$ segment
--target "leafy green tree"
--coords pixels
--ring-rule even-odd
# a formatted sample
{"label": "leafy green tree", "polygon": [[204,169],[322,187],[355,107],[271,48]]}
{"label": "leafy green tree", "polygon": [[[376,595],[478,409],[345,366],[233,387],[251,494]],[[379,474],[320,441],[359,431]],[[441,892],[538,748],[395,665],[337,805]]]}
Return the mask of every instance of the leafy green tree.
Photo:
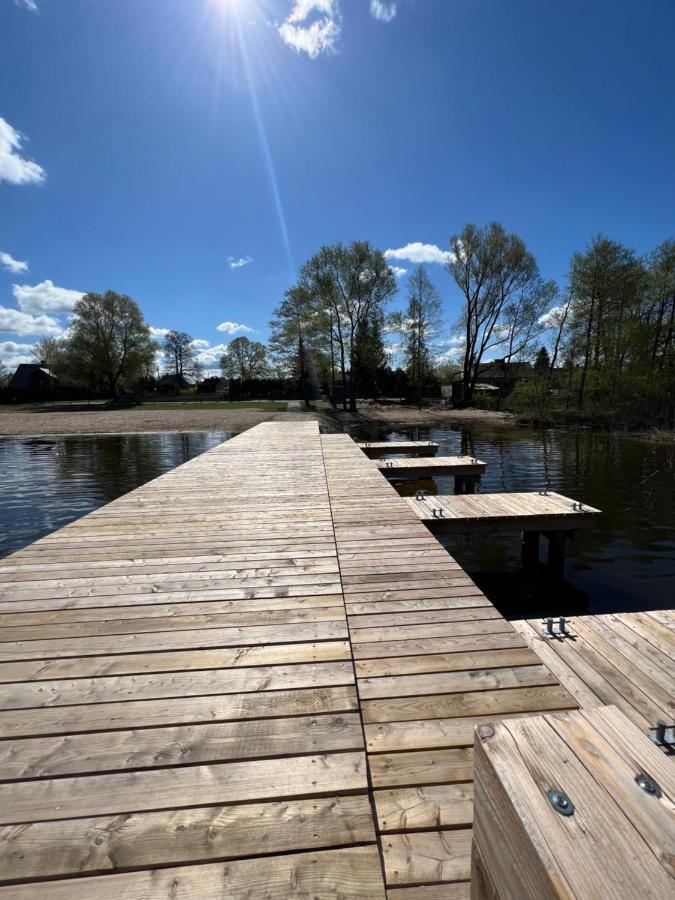
{"label": "leafy green tree", "polygon": [[243,336],[233,339],[227,346],[226,351],[220,359],[220,365],[223,376],[231,378],[238,378],[243,381],[263,378],[268,374],[269,370],[267,359],[267,349],[261,342],[253,341]]}
{"label": "leafy green tree", "polygon": [[[381,312],[396,292],[395,278],[382,252],[376,249],[367,241],[354,241],[346,245],[340,243],[330,246],[325,246],[302,267],[300,280],[310,294],[319,312],[319,320],[327,337],[333,360],[337,359],[342,378],[344,394],[343,404],[346,408],[347,392],[349,397],[349,408],[355,412],[359,373],[353,366],[358,332],[363,325]],[[347,370],[351,366],[348,390],[347,388]]]}
{"label": "leafy green tree", "polygon": [[105,294],[87,293],[76,304],[63,350],[68,361],[65,366],[71,380],[108,393],[113,397],[117,397],[121,390],[131,388],[140,376],[152,369],[156,345],[152,342],[149,329],[137,304],[130,297],[108,290]]}
{"label": "leafy green tree", "polygon": [[271,334],[269,342],[270,355],[282,374],[295,380],[301,397],[307,406],[311,397],[312,389],[316,389],[325,369],[325,335],[322,331],[318,314],[310,292],[305,285],[300,284],[293,287],[286,292],[282,301],[274,311],[270,324]]}
{"label": "leafy green tree", "polygon": [[534,367],[535,374],[541,377],[547,377],[549,373],[551,362],[547,348],[545,346],[541,346],[535,358]]}
{"label": "leafy green tree", "polygon": [[355,337],[351,369],[351,373],[359,387],[360,395],[375,397],[381,394],[384,381],[384,372],[387,368],[387,360],[384,343],[383,332],[383,317],[380,311],[376,310],[360,324]]}
{"label": "leafy green tree", "polygon": [[[518,235],[507,233],[499,223],[492,223],[483,229],[470,224],[450,240],[452,257],[446,266],[464,297],[464,307],[460,326],[465,338],[462,379],[464,403],[471,403],[485,352],[500,345],[506,345],[510,356],[517,354],[531,339],[534,317],[529,318],[526,309],[541,310],[540,292],[550,292],[550,283],[544,282],[540,277],[535,258]],[[527,302],[525,309],[521,302],[524,298]]]}

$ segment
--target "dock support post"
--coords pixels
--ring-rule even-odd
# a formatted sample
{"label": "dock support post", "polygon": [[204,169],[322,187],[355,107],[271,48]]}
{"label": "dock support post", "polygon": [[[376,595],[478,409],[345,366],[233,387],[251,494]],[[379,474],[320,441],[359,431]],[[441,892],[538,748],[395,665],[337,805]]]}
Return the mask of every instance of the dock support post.
{"label": "dock support post", "polygon": [[525,570],[531,570],[535,568],[539,562],[539,543],[540,533],[537,531],[522,532],[521,541],[521,557],[522,565]]}
{"label": "dock support post", "polygon": [[466,481],[464,476],[456,475],[454,483],[454,491],[455,495],[460,495],[466,493]]}
{"label": "dock support post", "polygon": [[547,532],[548,544],[547,565],[551,575],[557,579],[562,580],[564,573],[566,540],[568,536],[566,532],[562,531]]}

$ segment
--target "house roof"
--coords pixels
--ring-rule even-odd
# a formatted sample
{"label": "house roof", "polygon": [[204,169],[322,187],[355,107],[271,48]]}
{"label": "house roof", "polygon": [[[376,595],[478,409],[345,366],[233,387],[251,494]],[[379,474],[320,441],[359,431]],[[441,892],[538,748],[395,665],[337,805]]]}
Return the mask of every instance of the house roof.
{"label": "house roof", "polygon": [[34,388],[38,379],[43,381],[46,379],[56,382],[57,378],[49,369],[37,363],[35,364],[20,364],[17,368],[9,383],[10,389],[29,389]]}

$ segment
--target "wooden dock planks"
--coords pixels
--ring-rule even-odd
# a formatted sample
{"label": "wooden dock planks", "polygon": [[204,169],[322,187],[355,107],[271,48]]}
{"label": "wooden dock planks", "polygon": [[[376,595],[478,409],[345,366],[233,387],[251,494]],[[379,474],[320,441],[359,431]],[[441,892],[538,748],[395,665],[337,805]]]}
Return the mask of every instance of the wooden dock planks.
{"label": "wooden dock planks", "polygon": [[[598,693],[620,653],[631,662],[611,697],[646,696],[665,715],[672,675],[672,615],[666,612],[581,624],[587,638],[578,672],[553,648],[529,640],[530,622],[514,627],[503,619],[355,443],[345,435],[319,436],[316,423],[260,425],[0,562],[0,899],[156,898],[385,897],[395,900],[468,900],[472,816],[473,744],[475,724],[604,702]],[[605,660],[597,661],[609,631],[617,637]],[[483,496],[445,498],[474,503]]]}
{"label": "wooden dock planks", "polygon": [[435,533],[489,533],[519,531],[559,531],[590,527],[597,521],[600,511],[556,493],[550,492],[517,492],[460,496],[426,496],[422,499],[406,496],[405,501],[416,516]]}
{"label": "wooden dock planks", "polygon": [[365,729],[369,766],[389,898],[399,900],[444,897],[468,898],[472,818],[473,738],[476,723],[548,710],[575,708],[576,701],[494,608],[412,512],[404,500],[346,435],[323,435],[322,443],[361,712]]}
{"label": "wooden dock planks", "polygon": [[429,441],[396,440],[398,441],[371,442],[361,442],[355,445],[368,457],[373,458],[378,458],[383,455],[400,454],[406,453],[411,455],[414,454],[420,456],[434,456],[438,450],[438,446],[435,442]]}
{"label": "wooden dock planks", "polygon": [[576,616],[567,620],[568,638],[550,638],[542,636],[542,620],[514,620],[513,625],[530,646],[584,708],[613,704],[645,734],[659,719],[671,725],[675,720],[675,621],[671,610],[631,613]]}
{"label": "wooden dock planks", "polygon": [[385,459],[376,459],[375,464],[379,471],[387,478],[433,478],[439,476],[470,476],[479,477],[485,473],[486,462],[468,456],[418,457],[409,458],[393,456]]}
{"label": "wooden dock planks", "polygon": [[337,888],[349,899],[385,896],[368,786],[366,759],[321,444],[314,422],[255,428],[0,561],[0,897],[22,898],[255,897],[334,896]]}

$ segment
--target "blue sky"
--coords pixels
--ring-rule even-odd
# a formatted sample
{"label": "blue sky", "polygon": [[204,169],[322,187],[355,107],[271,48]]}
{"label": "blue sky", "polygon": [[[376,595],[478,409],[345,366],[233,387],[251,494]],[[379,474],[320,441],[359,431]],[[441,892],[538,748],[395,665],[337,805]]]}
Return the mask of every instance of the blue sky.
{"label": "blue sky", "polygon": [[270,313],[304,260],[324,243],[365,237],[390,254],[392,264],[409,271],[417,259],[427,259],[451,324],[459,312],[459,295],[441,264],[450,236],[470,220],[482,224],[495,218],[525,238],[546,277],[564,280],[570,254],[600,230],[642,252],[675,233],[675,4],[670,0],[564,0],[247,0],[0,0],[0,357],[10,366],[28,358],[32,341],[66,327],[69,310],[80,292],[113,289],[135,297],[152,327],[185,329],[198,339],[203,362],[211,366],[234,333],[266,338]]}

